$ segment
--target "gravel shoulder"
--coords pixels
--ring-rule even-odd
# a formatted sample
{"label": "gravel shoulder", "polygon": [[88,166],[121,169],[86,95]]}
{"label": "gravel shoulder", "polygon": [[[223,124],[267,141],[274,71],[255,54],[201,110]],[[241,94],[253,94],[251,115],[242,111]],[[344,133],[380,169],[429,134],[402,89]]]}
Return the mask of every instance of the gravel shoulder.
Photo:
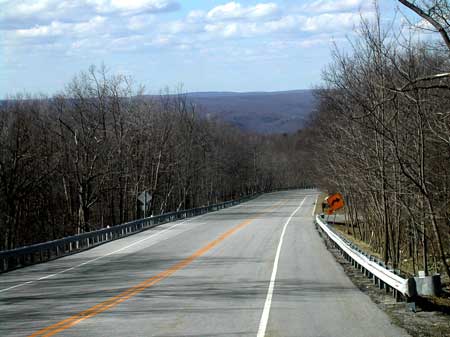
{"label": "gravel shoulder", "polygon": [[410,311],[405,302],[396,302],[392,295],[386,293],[376,287],[373,283],[341,256],[337,249],[328,248],[335,257],[351,280],[363,293],[367,294],[378,307],[388,314],[393,323],[403,328],[414,337],[450,337],[450,312],[435,311],[429,306],[429,302],[425,300],[417,304],[416,313]]}

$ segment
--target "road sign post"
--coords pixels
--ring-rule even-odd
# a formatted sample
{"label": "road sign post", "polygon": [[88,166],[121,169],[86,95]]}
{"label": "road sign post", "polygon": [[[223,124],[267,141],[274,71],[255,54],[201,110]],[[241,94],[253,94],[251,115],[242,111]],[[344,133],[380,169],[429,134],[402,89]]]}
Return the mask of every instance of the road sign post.
{"label": "road sign post", "polygon": [[148,203],[149,204],[150,204],[152,200],[152,194],[151,194],[146,191],[144,191],[138,196],[138,200],[143,204],[142,207],[143,212],[144,214],[144,218],[148,217],[147,216]]}

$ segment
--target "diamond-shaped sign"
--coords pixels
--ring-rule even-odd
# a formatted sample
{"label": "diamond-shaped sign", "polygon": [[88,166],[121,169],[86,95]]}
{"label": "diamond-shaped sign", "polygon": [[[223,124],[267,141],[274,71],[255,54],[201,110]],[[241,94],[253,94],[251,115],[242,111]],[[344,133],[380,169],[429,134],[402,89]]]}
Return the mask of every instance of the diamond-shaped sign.
{"label": "diamond-shaped sign", "polygon": [[146,191],[143,191],[138,197],[138,199],[141,203],[146,204],[150,203],[152,199],[152,195]]}

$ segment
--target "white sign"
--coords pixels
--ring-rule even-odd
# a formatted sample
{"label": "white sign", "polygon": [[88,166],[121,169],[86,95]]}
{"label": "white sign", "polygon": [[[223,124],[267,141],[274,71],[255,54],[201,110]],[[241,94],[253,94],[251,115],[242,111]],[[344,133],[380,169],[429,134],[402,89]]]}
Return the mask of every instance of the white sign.
{"label": "white sign", "polygon": [[138,197],[138,199],[141,203],[146,204],[150,203],[152,199],[152,195],[146,191],[143,191]]}

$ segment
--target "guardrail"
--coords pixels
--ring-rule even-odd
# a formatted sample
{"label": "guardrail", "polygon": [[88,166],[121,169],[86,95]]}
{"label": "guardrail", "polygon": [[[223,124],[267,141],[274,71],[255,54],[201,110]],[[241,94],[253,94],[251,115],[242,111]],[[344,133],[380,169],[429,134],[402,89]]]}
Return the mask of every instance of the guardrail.
{"label": "guardrail", "polygon": [[326,234],[332,243],[353,266],[361,270],[365,275],[373,280],[374,284],[378,285],[380,289],[385,289],[388,293],[392,288],[393,292],[393,295],[398,302],[403,298],[407,300],[416,296],[416,288],[414,278],[405,278],[398,274],[399,272],[389,268],[375,257],[365,252],[348,240],[336,233],[320,216],[316,216],[315,223],[322,232]]}
{"label": "guardrail", "polygon": [[86,250],[104,243],[118,239],[155,227],[162,224],[177,220],[196,216],[226,208],[248,201],[257,197],[259,194],[208,206],[168,213],[153,217],[149,217],[129,222],[115,226],[51,241],[0,252],[0,273],[1,273],[25,266],[48,261],[67,255]]}

